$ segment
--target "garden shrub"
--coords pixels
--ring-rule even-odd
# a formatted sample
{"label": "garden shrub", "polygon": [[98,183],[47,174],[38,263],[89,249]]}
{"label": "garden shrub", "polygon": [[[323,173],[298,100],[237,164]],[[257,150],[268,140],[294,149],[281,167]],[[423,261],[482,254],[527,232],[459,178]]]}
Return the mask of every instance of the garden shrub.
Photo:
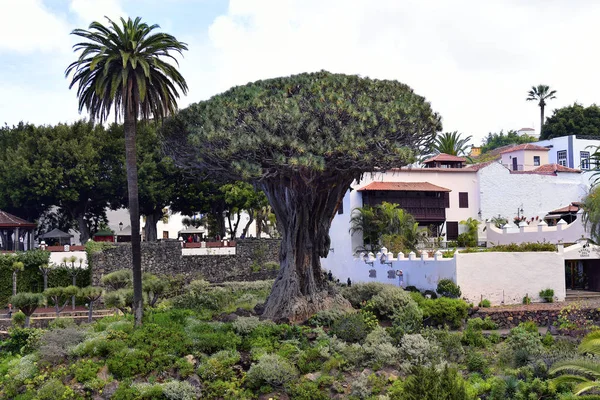
{"label": "garden shrub", "polygon": [[512,328],[505,342],[510,348],[514,352],[518,350],[525,350],[531,355],[535,355],[542,352],[543,348],[537,328],[535,328],[535,332],[532,332],[531,327],[521,324],[513,329]]}
{"label": "garden shrub", "polygon": [[467,367],[470,372],[477,372],[485,375],[487,368],[487,361],[483,353],[476,351],[469,351],[466,357],[466,361]]}
{"label": "garden shrub", "polygon": [[524,296],[522,300],[522,304],[529,305],[527,304],[531,304],[531,298],[527,295],[525,296]]}
{"label": "garden shrub", "polygon": [[197,371],[200,378],[205,381],[226,380],[232,379],[234,377],[235,373],[232,367],[240,361],[240,354],[234,350],[222,350],[203,360],[199,366]]}
{"label": "garden shrub", "polygon": [[330,308],[332,309],[327,309],[319,311],[308,320],[309,325],[320,326],[331,327],[335,321],[347,313],[347,311],[345,310],[334,308]]}
{"label": "garden shrub", "polygon": [[326,400],[330,398],[327,393],[321,390],[318,383],[308,380],[303,380],[297,384],[293,384],[289,385],[286,391],[292,399],[297,400]]}
{"label": "garden shrub", "polygon": [[314,372],[320,369],[327,358],[323,356],[319,348],[315,347],[310,347],[310,348],[300,351],[296,363],[299,370],[303,374]]}
{"label": "garden shrub", "polygon": [[551,303],[554,301],[554,290],[552,289],[547,288],[539,292],[539,296],[545,301]]}
{"label": "garden shrub", "polygon": [[190,383],[183,381],[178,381],[175,380],[164,383],[162,386],[162,391],[165,398],[169,400],[194,400],[200,397],[200,392],[194,387]]}
{"label": "garden shrub", "polygon": [[347,342],[358,342],[363,340],[369,332],[369,328],[362,314],[358,313],[349,313],[336,320],[331,328],[330,333]]}
{"label": "garden shrub", "polygon": [[486,299],[482,299],[478,305],[480,307],[487,308],[491,307],[491,303],[490,300]]}
{"label": "garden shrub", "polygon": [[107,286],[114,291],[122,289],[131,286],[132,282],[132,271],[129,269],[123,269],[112,272],[101,277],[101,281],[102,285]]}
{"label": "garden shrub", "polygon": [[489,342],[484,336],[480,327],[475,324],[471,325],[467,324],[467,328],[463,331],[462,338],[462,343],[468,346],[479,348],[484,348],[488,346]]}
{"label": "garden shrub", "polygon": [[289,361],[275,354],[266,354],[256,363],[252,364],[246,375],[246,377],[251,386],[255,387],[259,387],[265,384],[276,388],[280,388],[289,383],[296,380],[298,376],[298,371]]}
{"label": "garden shrub", "polygon": [[390,366],[397,364],[397,358],[401,350],[392,343],[392,338],[383,327],[378,327],[368,334],[363,345],[365,356],[366,365],[375,369],[379,369],[383,367]]}
{"label": "garden shrub", "polygon": [[441,279],[438,283],[436,291],[440,296],[451,298],[459,298],[462,294],[459,286],[458,286],[450,279]]}
{"label": "garden shrub", "polygon": [[24,353],[28,350],[26,346],[29,343],[35,338],[40,336],[43,331],[39,329],[33,328],[28,328],[14,327],[8,330],[9,335],[8,339],[3,342],[0,342],[0,349],[3,352],[15,354]]}
{"label": "garden shrub", "polygon": [[396,310],[392,317],[392,327],[391,331],[394,337],[398,340],[405,334],[419,333],[423,326],[423,312],[415,301],[410,302],[403,308]]}
{"label": "garden shrub", "polygon": [[426,367],[417,365],[410,370],[410,374],[402,384],[393,385],[394,390],[387,392],[391,400],[470,400],[475,397],[468,393],[466,384],[462,377],[457,371],[446,366],[440,373],[435,366]]}
{"label": "garden shrub", "polygon": [[74,393],[72,389],[64,385],[60,380],[56,379],[51,379],[43,384],[37,392],[36,400],[49,400],[66,399],[71,398]]}
{"label": "garden shrub", "polygon": [[186,323],[185,332],[192,341],[194,348],[201,352],[211,354],[221,350],[225,350],[229,349],[234,350],[241,344],[241,338],[234,333],[230,324],[201,322],[190,317]]}
{"label": "garden shrub", "polygon": [[86,332],[75,326],[72,326],[64,329],[58,329],[46,331],[40,339],[39,355],[41,360],[54,365],[64,362],[75,346],[84,341],[86,336]]}
{"label": "garden shrub", "polygon": [[375,313],[379,317],[386,319],[392,319],[394,313],[406,307],[413,302],[411,296],[400,287],[389,285],[383,285],[382,289],[370,299],[366,301],[365,308]]}
{"label": "garden shrub", "polygon": [[48,324],[48,329],[52,330],[59,329],[64,329],[70,327],[72,327],[76,325],[74,320],[73,318],[65,317],[61,317],[55,319]]}
{"label": "garden shrub", "polygon": [[409,370],[411,366],[418,365],[430,365],[438,360],[441,354],[437,343],[427,339],[420,334],[405,334],[400,341],[400,352],[401,368],[404,372]]}
{"label": "garden shrub", "polygon": [[342,288],[341,293],[351,304],[354,308],[360,308],[363,304],[369,300],[374,296],[382,291],[386,286],[391,286],[386,284],[378,282],[370,282],[366,283],[356,283],[349,287]]}
{"label": "garden shrub", "polygon": [[80,359],[71,365],[69,369],[70,372],[78,382],[83,383],[96,379],[98,372],[102,366],[102,363],[89,359]]}
{"label": "garden shrub", "polygon": [[261,321],[258,317],[254,316],[248,317],[238,317],[232,324],[234,331],[238,334],[242,335],[246,335],[250,333],[259,326],[264,325],[273,325],[273,322],[269,320]]}
{"label": "garden shrub", "polygon": [[471,327],[475,329],[482,330],[494,330],[498,329],[498,326],[489,316],[484,319],[478,318],[480,317],[474,318],[472,318],[467,321],[467,327]]}
{"label": "garden shrub", "polygon": [[12,321],[15,326],[19,327],[23,327],[25,323],[26,317],[26,316],[22,311],[18,311],[12,315]]}
{"label": "garden shrub", "polygon": [[118,352],[127,347],[127,346],[123,339],[109,338],[109,332],[98,332],[100,333],[89,334],[84,341],[76,346],[73,350],[73,354],[80,356],[97,356],[104,357]]}
{"label": "garden shrub", "polygon": [[462,326],[463,322],[468,314],[468,306],[465,301],[458,299],[453,299],[446,297],[442,297],[437,299],[424,299],[420,305],[423,313],[424,322],[429,325],[438,326],[447,324],[452,328],[456,329]]}
{"label": "garden shrub", "polygon": [[139,374],[144,375],[152,370],[149,365],[150,355],[147,351],[140,350],[138,349],[124,348],[107,359],[106,363],[110,372],[118,379],[134,377]]}
{"label": "garden shrub", "polygon": [[443,353],[446,360],[456,363],[462,361],[465,354],[461,339],[463,335],[459,332],[451,332],[446,329],[439,329],[427,328],[422,335],[428,339],[433,338],[439,345]]}

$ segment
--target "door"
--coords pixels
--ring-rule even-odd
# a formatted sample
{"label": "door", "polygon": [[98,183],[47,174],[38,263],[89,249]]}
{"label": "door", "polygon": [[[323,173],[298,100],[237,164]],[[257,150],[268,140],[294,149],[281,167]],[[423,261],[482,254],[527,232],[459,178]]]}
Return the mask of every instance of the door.
{"label": "door", "polygon": [[446,222],[447,240],[450,241],[457,240],[458,236],[458,222],[452,222],[448,221]]}
{"label": "door", "polygon": [[513,171],[517,171],[518,170],[517,159],[515,156],[512,160],[512,163]]}

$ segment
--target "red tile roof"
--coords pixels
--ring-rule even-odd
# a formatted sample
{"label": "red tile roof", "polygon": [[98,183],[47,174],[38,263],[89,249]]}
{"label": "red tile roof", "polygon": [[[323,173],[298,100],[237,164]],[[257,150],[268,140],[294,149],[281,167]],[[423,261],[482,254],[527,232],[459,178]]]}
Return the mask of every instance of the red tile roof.
{"label": "red tile roof", "polygon": [[510,148],[501,152],[500,154],[523,150],[547,151],[551,150],[550,149],[546,147],[536,145],[529,143],[524,143],[526,144],[521,144]]}
{"label": "red tile roof", "polygon": [[0,211],[0,227],[35,227],[36,225],[35,223],[31,223],[27,221],[15,216],[1,210]]}
{"label": "red tile roof", "polygon": [[462,157],[451,155],[445,153],[441,153],[428,159],[422,162],[424,163],[424,164],[436,161],[443,162],[466,162],[466,159]]}
{"label": "red tile roof", "polygon": [[360,191],[416,191],[439,192],[450,192],[452,190],[435,185],[428,182],[373,182],[357,190]]}
{"label": "red tile roof", "polygon": [[567,212],[578,212],[580,208],[580,207],[572,203],[571,205],[561,208],[551,211],[547,214],[569,213]]}
{"label": "red tile roof", "polygon": [[535,131],[535,129],[531,128],[526,128],[528,127],[519,129],[519,131]]}
{"label": "red tile roof", "polygon": [[577,173],[581,173],[581,170],[565,167],[559,164],[545,164],[533,170],[535,172],[551,172],[553,173],[558,172]]}

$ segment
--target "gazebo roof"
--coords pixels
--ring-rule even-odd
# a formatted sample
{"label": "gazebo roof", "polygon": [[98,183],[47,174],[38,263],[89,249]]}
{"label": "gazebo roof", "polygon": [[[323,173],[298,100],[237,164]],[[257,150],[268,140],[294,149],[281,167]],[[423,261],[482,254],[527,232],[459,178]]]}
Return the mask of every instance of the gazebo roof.
{"label": "gazebo roof", "polygon": [[31,223],[25,220],[8,213],[4,211],[0,210],[0,227],[18,228],[34,228],[37,226],[35,223]]}
{"label": "gazebo roof", "polygon": [[55,229],[40,236],[40,238],[44,239],[57,238],[70,238],[74,236],[70,234],[63,231],[59,229],[55,228]]}

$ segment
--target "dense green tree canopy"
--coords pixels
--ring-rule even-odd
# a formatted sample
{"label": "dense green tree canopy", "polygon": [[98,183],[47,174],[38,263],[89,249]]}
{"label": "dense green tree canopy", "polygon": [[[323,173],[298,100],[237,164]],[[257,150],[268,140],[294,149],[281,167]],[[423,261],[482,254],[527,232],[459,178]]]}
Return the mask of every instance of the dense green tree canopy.
{"label": "dense green tree canopy", "polygon": [[440,117],[432,111],[429,103],[403,83],[330,73],[323,71],[261,81],[234,88],[207,101],[191,105],[165,123],[164,128],[168,151],[180,165],[224,178],[250,181],[264,191],[275,214],[283,240],[280,254],[281,268],[263,315],[273,318],[304,319],[312,313],[331,304],[322,295],[323,284],[319,257],[326,257],[329,250],[329,227],[339,205],[353,180],[359,179],[364,172],[399,167],[415,161],[418,152],[430,148],[435,135],[441,128]]}
{"label": "dense green tree canopy", "polygon": [[488,152],[497,148],[511,144],[517,144],[530,143],[536,141],[533,137],[526,135],[519,135],[515,130],[510,130],[505,134],[502,130],[498,133],[490,133],[484,138],[483,143],[481,147],[481,152],[484,153]]}
{"label": "dense green tree canopy", "polygon": [[554,110],[553,115],[547,119],[542,133],[540,139],[551,139],[551,138],[571,135],[594,136],[600,136],[600,107],[595,104],[585,107],[580,104],[574,103],[573,105]]}

